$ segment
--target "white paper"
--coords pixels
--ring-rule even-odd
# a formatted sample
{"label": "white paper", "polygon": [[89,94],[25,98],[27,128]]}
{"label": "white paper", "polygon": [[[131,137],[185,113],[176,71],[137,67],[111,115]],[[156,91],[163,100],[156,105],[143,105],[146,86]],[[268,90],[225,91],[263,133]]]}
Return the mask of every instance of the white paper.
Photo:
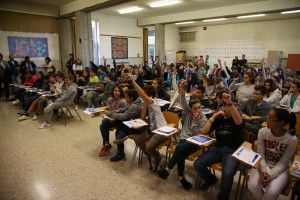
{"label": "white paper", "polygon": [[260,159],[261,156],[258,154],[244,147],[242,147],[238,149],[233,155],[235,157],[239,160],[243,162],[252,166],[254,166],[256,162]]}
{"label": "white paper", "polygon": [[187,141],[188,141],[201,146],[202,145],[204,145],[211,142],[215,140],[215,139],[209,137],[207,136],[201,135],[199,136],[194,136],[187,139]]}
{"label": "white paper", "polygon": [[130,128],[137,127],[147,126],[148,124],[142,120],[140,119],[136,119],[134,120],[126,121],[122,122]]}
{"label": "white paper", "polygon": [[154,133],[166,136],[168,136],[172,134],[177,131],[177,129],[173,127],[167,126],[163,126],[165,127],[162,127],[153,131]]}

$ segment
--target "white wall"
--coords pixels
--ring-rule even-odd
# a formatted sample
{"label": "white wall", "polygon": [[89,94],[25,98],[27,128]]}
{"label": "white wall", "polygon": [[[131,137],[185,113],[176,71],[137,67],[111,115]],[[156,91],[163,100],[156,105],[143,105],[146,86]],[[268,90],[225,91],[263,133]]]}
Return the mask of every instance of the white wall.
{"label": "white wall", "polygon": [[[5,31],[1,31],[0,29],[0,43],[1,43],[0,47],[0,51],[3,55],[5,60],[8,60],[9,53],[8,40],[8,36],[29,37],[36,37],[47,38],[48,40],[48,48],[49,56],[52,60],[53,65],[55,66],[57,70],[61,69],[59,42],[59,34],[41,33],[20,32]],[[44,58],[45,57],[32,57],[31,59],[38,67],[44,64],[45,63]],[[16,58],[16,59],[19,63],[21,60],[20,58]]]}
{"label": "white wall", "polygon": [[[99,24],[100,30],[100,50],[101,62],[103,65],[103,55],[107,60],[108,64],[112,64],[111,42],[111,37],[117,36],[121,36],[128,37],[128,59],[117,59],[116,62],[128,62],[131,64],[139,64],[142,62],[143,50],[143,29],[137,26],[137,20],[121,17],[109,15],[101,14],[94,12],[91,14],[92,20],[98,20],[100,25]],[[110,36],[103,36],[103,34],[108,35]],[[136,38],[130,38],[132,37],[138,37]],[[139,53],[139,58],[138,56]]]}
{"label": "white wall", "polygon": [[180,42],[179,31],[179,27],[175,25],[171,24],[167,24],[169,25],[165,25],[165,50],[167,51],[171,50],[174,51],[178,51],[180,48]]}
{"label": "white wall", "polygon": [[[287,54],[300,54],[300,39],[299,35],[300,31],[300,19],[298,18],[296,19],[281,20],[273,21],[253,22],[249,23],[229,24],[223,25],[207,26],[207,30],[205,30],[201,27],[184,28],[180,29],[181,31],[192,30],[197,30],[196,35],[196,42],[188,42],[180,43],[180,50],[186,50],[188,56],[198,55],[199,56],[203,48],[213,48],[225,46],[217,42],[223,40],[237,40],[252,39],[253,43],[250,45],[256,46],[260,46],[264,57],[267,57],[268,50],[276,50],[283,51],[283,58],[287,58]],[[232,56],[227,54],[221,59],[231,61],[233,59]],[[216,59],[212,59],[213,63],[215,63]],[[257,59],[252,61],[258,61]],[[237,55],[240,57],[242,55]]]}

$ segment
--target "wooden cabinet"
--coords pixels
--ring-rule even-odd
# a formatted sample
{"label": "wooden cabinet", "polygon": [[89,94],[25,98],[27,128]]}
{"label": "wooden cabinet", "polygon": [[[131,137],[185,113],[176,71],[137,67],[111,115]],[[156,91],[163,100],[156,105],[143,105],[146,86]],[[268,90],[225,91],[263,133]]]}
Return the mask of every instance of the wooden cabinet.
{"label": "wooden cabinet", "polygon": [[186,57],[186,51],[180,51],[176,52],[176,62],[179,63],[180,62],[185,63]]}

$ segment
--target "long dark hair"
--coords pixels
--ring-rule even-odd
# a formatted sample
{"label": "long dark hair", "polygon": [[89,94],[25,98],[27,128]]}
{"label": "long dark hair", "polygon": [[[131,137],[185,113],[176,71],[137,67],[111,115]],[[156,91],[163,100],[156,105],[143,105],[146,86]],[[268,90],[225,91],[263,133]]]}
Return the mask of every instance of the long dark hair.
{"label": "long dark hair", "polygon": [[115,85],[112,91],[111,95],[114,99],[114,92],[115,88],[118,88],[120,91],[120,98],[124,98],[124,92],[122,87],[118,85]]}
{"label": "long dark hair", "polygon": [[274,110],[277,116],[277,118],[279,121],[283,121],[284,124],[283,125],[289,124],[289,131],[291,135],[295,135],[296,118],[295,113],[291,113],[291,114],[285,109],[279,108],[275,108]]}

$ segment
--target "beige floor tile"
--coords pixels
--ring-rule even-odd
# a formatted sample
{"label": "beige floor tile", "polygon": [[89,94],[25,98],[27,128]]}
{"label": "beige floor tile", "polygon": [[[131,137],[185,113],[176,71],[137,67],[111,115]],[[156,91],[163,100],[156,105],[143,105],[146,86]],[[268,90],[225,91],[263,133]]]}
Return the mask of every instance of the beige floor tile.
{"label": "beige floor tile", "polygon": [[[143,165],[138,165],[137,158],[133,158],[134,142],[130,140],[126,141],[125,145],[125,149],[127,160],[116,163],[109,162],[109,157],[113,155],[116,150],[115,146],[108,156],[100,159],[97,155],[102,143],[99,127],[102,118],[92,118],[81,111],[79,111],[84,122],[80,122],[74,112],[74,118],[68,120],[67,126],[65,126],[63,120],[57,121],[53,120],[50,128],[43,130],[37,129],[43,122],[43,116],[39,115],[38,121],[32,121],[32,115],[29,120],[18,122],[16,113],[21,109],[17,106],[11,106],[10,103],[4,102],[2,97],[0,101],[0,148],[1,152],[0,161],[0,199],[20,199],[24,200],[31,199],[36,200],[69,199],[73,200],[80,199],[170,199],[215,199],[219,189],[219,184],[215,185],[211,192],[204,192],[193,189],[189,191],[184,191],[177,179],[175,168],[167,180],[162,180],[156,175],[148,171],[148,164],[145,158]],[[191,181],[194,185],[196,174],[192,167],[192,162],[187,162],[186,173],[186,178]],[[252,199],[250,194],[247,191],[244,199]],[[115,139],[113,134],[112,134],[111,140]]]}

